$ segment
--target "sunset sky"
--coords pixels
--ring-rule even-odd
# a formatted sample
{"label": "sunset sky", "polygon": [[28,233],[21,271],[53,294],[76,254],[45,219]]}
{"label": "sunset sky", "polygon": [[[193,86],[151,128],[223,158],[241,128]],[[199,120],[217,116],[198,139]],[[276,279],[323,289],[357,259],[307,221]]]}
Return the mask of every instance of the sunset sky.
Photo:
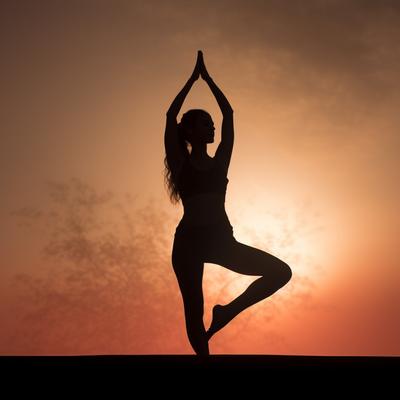
{"label": "sunset sky", "polygon": [[[293,280],[274,296],[245,311],[210,341],[210,353],[354,355],[400,355],[400,212],[400,112],[400,4],[396,1],[343,0],[275,1],[250,0],[156,1],[151,0],[11,1],[0,2],[1,91],[0,202],[0,354],[192,354],[184,326],[182,302],[171,264],[172,235],[184,209],[170,203],[163,179],[165,112],[192,72],[198,50],[202,50],[209,73],[227,97],[234,110],[235,143],[228,175],[226,209],[238,241],[265,250],[287,262],[293,270]],[[241,292],[253,278],[241,276],[213,264],[206,264],[204,281],[206,325],[210,322],[210,310],[215,303],[225,303]],[[216,126],[215,142],[208,147],[213,157],[220,139],[221,113],[204,80],[197,81],[178,115],[194,107],[210,111]]]}

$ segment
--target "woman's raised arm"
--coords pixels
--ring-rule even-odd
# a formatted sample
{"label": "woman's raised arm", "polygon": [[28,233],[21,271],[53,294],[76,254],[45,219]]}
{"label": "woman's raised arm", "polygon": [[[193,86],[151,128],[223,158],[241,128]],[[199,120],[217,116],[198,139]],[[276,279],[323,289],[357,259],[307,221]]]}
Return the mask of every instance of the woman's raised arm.
{"label": "woman's raised arm", "polygon": [[222,92],[214,82],[210,76],[205,66],[204,61],[203,54],[200,50],[198,53],[198,61],[200,73],[202,77],[206,82],[210,88],[220,108],[223,115],[225,115],[233,113],[233,110],[229,102],[225,96]]}
{"label": "woman's raised arm", "polygon": [[227,172],[229,166],[234,143],[234,133],[233,114],[233,110],[230,104],[222,92],[211,78],[205,66],[202,52],[200,50],[199,53],[198,58],[200,73],[202,77],[206,82],[210,88],[220,108],[223,115],[223,118],[221,130],[221,141],[214,156],[222,162]]}

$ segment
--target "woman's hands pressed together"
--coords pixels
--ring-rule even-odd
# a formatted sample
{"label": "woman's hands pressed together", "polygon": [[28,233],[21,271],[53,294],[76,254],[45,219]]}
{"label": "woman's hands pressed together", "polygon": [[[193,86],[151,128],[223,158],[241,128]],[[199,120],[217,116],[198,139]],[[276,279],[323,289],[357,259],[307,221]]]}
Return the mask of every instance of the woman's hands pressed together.
{"label": "woman's hands pressed together", "polygon": [[201,50],[199,50],[197,54],[197,58],[196,62],[195,67],[190,78],[191,81],[194,82],[199,79],[200,75],[201,76],[203,80],[207,81],[211,79],[205,65],[204,60],[203,54]]}
{"label": "woman's hands pressed together", "polygon": [[210,76],[206,68],[202,51],[199,50],[198,53],[197,62],[200,73],[201,76],[203,80],[208,81],[206,80],[210,79]]}

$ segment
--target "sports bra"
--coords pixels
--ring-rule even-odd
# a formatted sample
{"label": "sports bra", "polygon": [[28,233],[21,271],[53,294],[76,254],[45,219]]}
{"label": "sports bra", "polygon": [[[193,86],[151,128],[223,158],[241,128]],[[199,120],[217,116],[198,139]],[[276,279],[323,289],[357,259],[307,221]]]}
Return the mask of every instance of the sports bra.
{"label": "sports bra", "polygon": [[194,167],[187,156],[184,161],[178,180],[178,191],[183,202],[188,198],[197,194],[204,193],[219,193],[225,195],[227,186],[229,180],[226,176],[226,174],[220,163],[215,159],[212,168],[205,170],[200,170]]}

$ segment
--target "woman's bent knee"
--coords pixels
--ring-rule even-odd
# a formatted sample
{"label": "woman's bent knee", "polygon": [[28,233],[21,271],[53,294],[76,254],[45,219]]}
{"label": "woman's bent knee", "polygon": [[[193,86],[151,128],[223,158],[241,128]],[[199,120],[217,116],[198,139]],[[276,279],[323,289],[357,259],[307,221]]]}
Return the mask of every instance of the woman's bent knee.
{"label": "woman's bent knee", "polygon": [[292,271],[288,264],[282,262],[281,273],[281,278],[284,284],[288,283],[292,277]]}

